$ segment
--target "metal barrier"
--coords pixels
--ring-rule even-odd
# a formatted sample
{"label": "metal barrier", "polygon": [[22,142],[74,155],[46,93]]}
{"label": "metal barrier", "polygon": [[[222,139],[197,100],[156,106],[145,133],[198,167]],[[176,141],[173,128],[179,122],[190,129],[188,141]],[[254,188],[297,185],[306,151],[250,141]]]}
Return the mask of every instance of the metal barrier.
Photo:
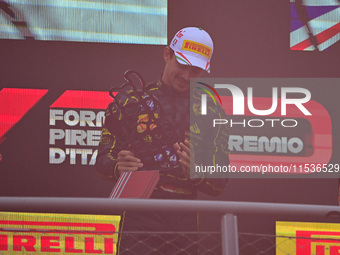
{"label": "metal barrier", "polygon": [[[332,215],[338,217],[340,214],[340,208],[336,206],[306,205],[273,203],[235,202],[213,201],[208,201],[141,199],[117,199],[95,198],[49,198],[27,197],[0,197],[0,211],[19,212],[63,213],[100,214],[112,215],[121,213],[126,210],[140,212],[147,212],[151,210],[158,212],[188,212],[211,213],[218,213],[224,215],[221,220],[221,232],[204,232],[200,233],[200,238],[192,238],[192,243],[200,248],[200,254],[217,254],[221,251],[223,255],[254,254],[275,254],[275,235],[267,235],[244,233],[238,233],[236,215],[284,216],[286,218],[296,219],[298,217],[324,219]],[[197,233],[181,232],[183,233],[167,232],[165,233],[147,233],[151,236],[157,236],[168,235],[164,240],[181,237],[190,239],[192,234],[197,236]],[[216,243],[222,246],[220,251],[218,246],[210,247],[200,246],[200,242]],[[138,240],[138,235],[146,233],[136,232],[125,233]],[[184,252],[179,251],[175,254],[189,254]],[[260,248],[255,248],[261,242]],[[249,252],[249,246],[253,247]],[[285,254],[291,254],[289,250]],[[286,237],[288,241],[291,237]],[[335,242],[340,242],[337,238]]]}

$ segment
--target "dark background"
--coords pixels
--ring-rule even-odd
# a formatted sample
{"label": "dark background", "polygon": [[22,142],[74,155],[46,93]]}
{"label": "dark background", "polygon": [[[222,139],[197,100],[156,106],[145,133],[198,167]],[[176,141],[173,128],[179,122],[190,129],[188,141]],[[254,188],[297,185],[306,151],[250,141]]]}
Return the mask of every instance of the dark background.
{"label": "dark background", "polygon": [[[93,166],[52,166],[48,164],[48,126],[49,106],[66,90],[87,90],[106,91],[113,86],[119,86],[123,81],[122,75],[126,69],[135,69],[143,75],[148,83],[160,77],[163,67],[162,51],[165,46],[44,41],[0,40],[0,87],[5,88],[33,88],[49,89],[48,94],[13,128],[6,135],[6,139],[0,146],[2,157],[0,164],[0,196],[90,197],[108,197],[113,184],[99,178]],[[291,51],[289,45],[290,23],[290,1],[254,0],[209,1],[195,0],[173,0],[168,2],[168,35],[169,41],[179,29],[189,26],[201,27],[208,31],[214,40],[214,53],[211,69],[211,77],[269,77],[278,78],[293,77],[297,78],[316,77],[320,78],[339,77],[339,65],[340,47],[339,42],[325,52],[313,52]],[[245,201],[337,205],[338,189],[338,179],[285,179],[234,179],[229,181],[229,186],[222,195],[214,199],[230,201]],[[249,217],[240,221],[240,229],[246,231],[265,229],[264,223],[256,218]],[[329,108],[338,109],[337,94],[331,94],[321,88],[317,93],[326,100],[330,95]],[[333,126],[334,148],[339,148],[337,131],[340,126]],[[205,215],[203,219],[210,218],[210,226],[219,225],[218,217],[211,221],[211,215]],[[338,115],[335,109],[330,117],[337,123]],[[200,199],[212,199],[201,194]],[[201,225],[209,225],[203,220]],[[267,227],[273,229],[271,222]],[[337,159],[337,154],[331,158]]]}

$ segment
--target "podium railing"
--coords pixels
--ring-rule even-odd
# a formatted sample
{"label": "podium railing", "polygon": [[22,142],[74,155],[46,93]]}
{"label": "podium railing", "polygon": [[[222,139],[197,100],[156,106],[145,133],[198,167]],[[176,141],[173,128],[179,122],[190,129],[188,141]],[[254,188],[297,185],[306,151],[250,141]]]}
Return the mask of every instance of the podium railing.
{"label": "podium railing", "polygon": [[[94,214],[116,215],[121,213],[126,210],[141,212],[146,212],[150,211],[157,212],[186,212],[213,213],[222,214],[221,222],[220,237],[221,249],[223,255],[236,255],[240,254],[239,240],[246,235],[243,233],[238,233],[237,220],[237,216],[257,215],[262,217],[267,216],[283,217],[287,219],[295,220],[302,217],[305,219],[324,219],[334,217],[338,223],[340,216],[340,207],[335,206],[290,204],[278,203],[235,202],[220,201],[184,200],[135,199],[118,199],[96,198],[72,198],[40,197],[0,197],[0,211],[4,212],[61,213]],[[261,236],[262,239],[272,239],[276,237]],[[275,242],[271,241],[274,248],[275,250]],[[263,250],[261,252],[257,254],[263,254]]]}

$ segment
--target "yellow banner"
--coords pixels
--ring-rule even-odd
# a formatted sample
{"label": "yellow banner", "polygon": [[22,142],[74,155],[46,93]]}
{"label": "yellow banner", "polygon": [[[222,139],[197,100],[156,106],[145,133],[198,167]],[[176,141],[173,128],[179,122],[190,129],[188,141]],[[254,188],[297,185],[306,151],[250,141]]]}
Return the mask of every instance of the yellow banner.
{"label": "yellow banner", "polygon": [[326,223],[291,222],[276,222],[276,255],[286,255],[288,254],[293,255],[336,255],[340,254],[340,224]]}
{"label": "yellow banner", "polygon": [[97,215],[71,214],[28,213],[0,212],[0,254],[52,254],[50,255],[59,254],[116,254],[120,216]]}

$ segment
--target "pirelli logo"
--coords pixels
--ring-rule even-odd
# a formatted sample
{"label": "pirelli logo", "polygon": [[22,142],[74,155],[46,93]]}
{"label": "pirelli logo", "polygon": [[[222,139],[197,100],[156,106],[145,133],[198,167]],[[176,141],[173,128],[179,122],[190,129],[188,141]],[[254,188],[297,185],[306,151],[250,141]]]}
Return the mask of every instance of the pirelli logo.
{"label": "pirelli logo", "polygon": [[118,231],[120,216],[92,215],[64,214],[21,213],[0,212],[0,254],[116,254],[117,247]]}
{"label": "pirelli logo", "polygon": [[185,40],[183,42],[182,49],[185,50],[193,52],[201,55],[209,59],[211,55],[212,51],[213,50],[209,47],[203,44],[198,43],[193,41]]}
{"label": "pirelli logo", "polygon": [[331,255],[340,254],[340,224],[326,223],[317,223],[295,222],[277,222],[276,225],[276,254],[281,255],[281,254],[310,255],[314,254],[319,255]]}

